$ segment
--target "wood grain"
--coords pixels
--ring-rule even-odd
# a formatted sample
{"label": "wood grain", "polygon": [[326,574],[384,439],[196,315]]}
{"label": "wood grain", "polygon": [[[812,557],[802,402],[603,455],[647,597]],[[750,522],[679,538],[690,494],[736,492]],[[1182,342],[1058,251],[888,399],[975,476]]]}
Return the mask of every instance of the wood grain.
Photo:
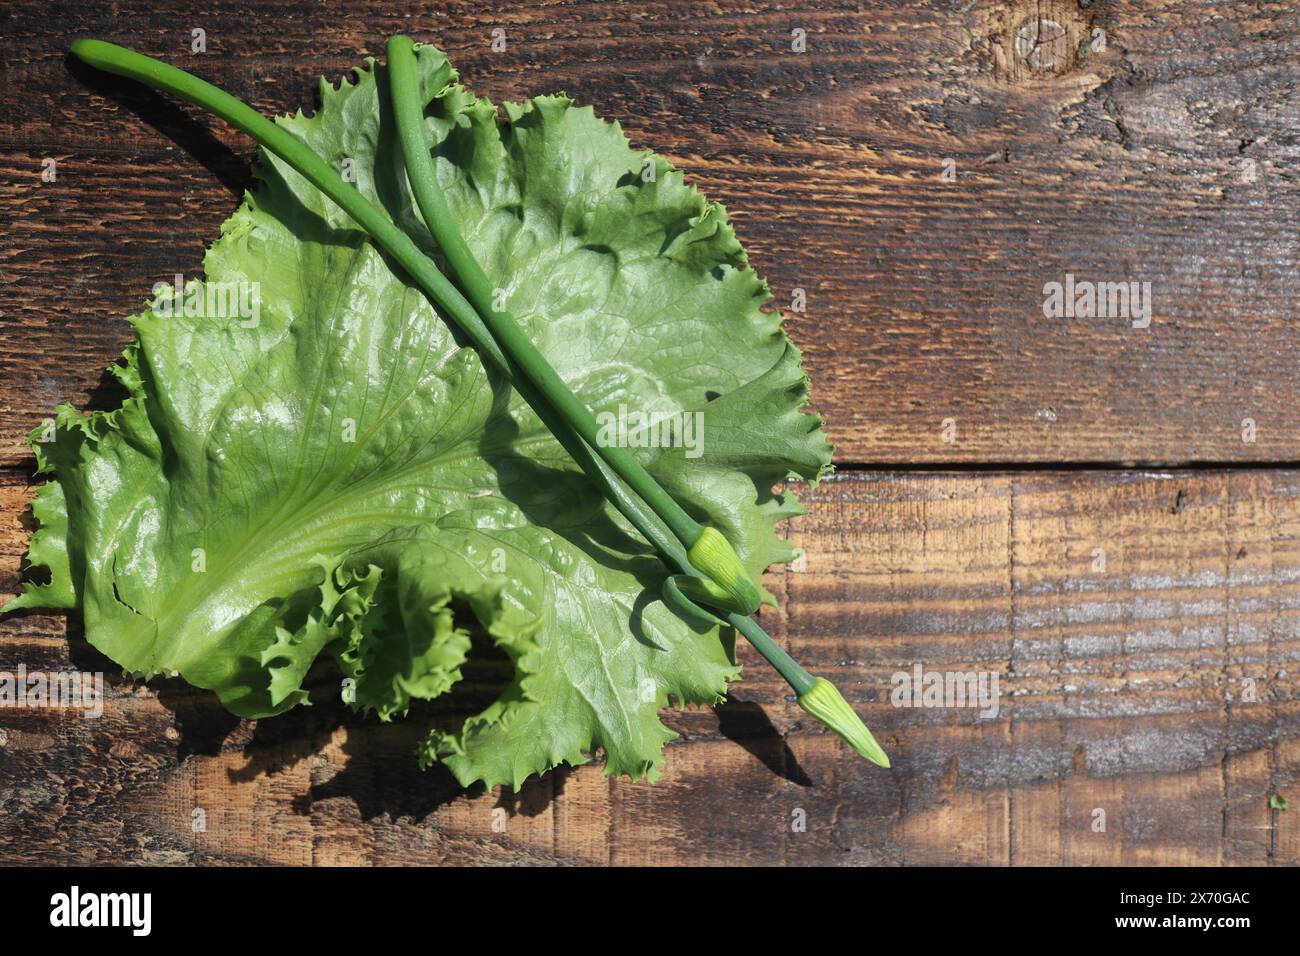
{"label": "wood grain", "polygon": [[[210,696],[175,682],[139,687],[112,678],[104,716],[0,709],[0,858],[10,862],[702,864],[1300,864],[1300,836],[1294,813],[1269,810],[1270,793],[1297,795],[1300,783],[1300,471],[1242,472],[841,475],[806,496],[811,511],[789,530],[807,557],[768,581],[786,611],[764,614],[774,636],[814,672],[833,678],[868,720],[895,763],[887,772],[861,761],[804,716],[769,669],[745,654],[748,677],[719,709],[666,714],[682,737],[668,747],[665,777],[655,785],[608,780],[597,765],[553,772],[514,793],[459,790],[444,773],[418,771],[412,755],[418,727],[372,724],[327,701],[253,726],[226,715]],[[113,670],[60,616],[27,615],[0,622],[0,668]],[[891,678],[920,663],[927,672],[972,671],[999,677],[996,717],[965,707],[900,708],[891,702]],[[13,472],[0,472],[0,595],[14,591],[24,533],[18,517],[31,490]]]}
{"label": "wood grain", "polygon": [[[12,3],[0,11],[0,61],[8,94],[0,105],[0,464],[26,460],[21,438],[63,397],[79,405],[96,402],[100,371],[129,339],[125,323],[155,281],[199,271],[203,251],[248,181],[249,143],[220,125],[67,62],[67,45],[77,34],[112,38],[194,69],[269,112],[311,105],[317,75],[339,76],[399,29],[446,47],[474,89],[501,100],[562,88],[623,125],[635,144],[664,152],[712,197],[725,202],[781,305],[803,288],[808,310],[790,317],[842,463],[1300,461],[1300,408],[1291,391],[1300,352],[1293,283],[1300,249],[1300,13],[1294,4],[1150,0],[825,3],[524,3],[502,12],[478,3],[315,4],[300,0],[205,3],[129,0],[123,3]],[[1044,319],[1043,286],[1071,274],[1090,281],[1151,281],[1152,326],[1135,330],[1124,318]],[[207,52],[190,54],[194,28],[206,30]],[[42,162],[57,160],[57,182],[41,183]],[[506,50],[491,51],[492,29],[505,29]],[[793,52],[793,30],[805,30],[806,51]]]}

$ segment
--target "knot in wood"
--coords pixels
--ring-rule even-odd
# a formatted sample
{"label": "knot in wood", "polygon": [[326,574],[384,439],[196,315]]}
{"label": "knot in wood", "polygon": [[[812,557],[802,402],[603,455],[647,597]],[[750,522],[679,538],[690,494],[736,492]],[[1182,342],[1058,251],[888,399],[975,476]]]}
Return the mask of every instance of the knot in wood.
{"label": "knot in wood", "polygon": [[1015,31],[1014,44],[1016,55],[1032,69],[1039,71],[1058,71],[1066,66],[1068,54],[1068,30],[1060,23],[1047,17],[1031,16],[1020,24]]}

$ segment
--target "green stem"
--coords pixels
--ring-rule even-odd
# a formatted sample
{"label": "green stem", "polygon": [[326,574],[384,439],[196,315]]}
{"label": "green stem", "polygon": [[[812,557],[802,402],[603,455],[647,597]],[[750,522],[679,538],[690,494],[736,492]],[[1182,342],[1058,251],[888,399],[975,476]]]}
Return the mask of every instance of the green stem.
{"label": "green stem", "polygon": [[[512,315],[494,308],[495,291],[464,238],[448,206],[431,158],[431,145],[427,137],[413,40],[398,34],[388,42],[388,76],[394,115],[410,188],[427,227],[448,263],[450,274],[495,335],[499,328],[519,329]],[[812,687],[813,677],[781,649],[752,618],[731,612],[731,622],[788,681],[797,694]],[[670,564],[675,564],[682,573],[704,580],[681,547],[675,547],[663,535],[661,525],[642,512],[633,518],[624,507],[619,508]],[[661,521],[677,532],[669,516],[678,506],[655,484],[655,491],[647,497],[638,486],[631,485]],[[611,490],[626,492],[604,474],[600,483]],[[677,534],[678,540],[689,545],[698,541],[698,531],[692,540]],[[666,499],[669,504],[667,513],[661,506]],[[509,354],[511,348],[501,343]]]}
{"label": "green stem", "polygon": [[[392,256],[440,309],[451,315],[488,362],[506,375],[552,431],[606,495],[651,543],[662,549],[669,544],[644,507],[611,479],[609,468],[597,467],[588,448],[526,381],[515,380],[511,364],[476,311],[405,233],[392,224],[384,212],[347,184],[306,145],[234,97],[196,77],[158,61],[110,43],[81,38],[71,45],[74,55],[93,66],[169,92],[222,118],[290,165],[363,227],[379,246]],[[680,545],[673,550],[686,557]]]}
{"label": "green stem", "polygon": [[414,197],[426,224],[447,259],[453,277],[491,331],[502,349],[597,453],[659,516],[686,547],[693,547],[703,530],[624,448],[598,444],[599,426],[594,414],[575,395],[520,327],[512,314],[493,308],[496,292],[457,227],[436,177],[426,133],[413,42],[406,36],[394,36],[388,43],[388,75],[400,146]]}
{"label": "green stem", "polygon": [[[632,490],[648,504],[687,548],[693,564],[748,607],[756,609],[762,596],[759,587],[751,580],[726,539],[716,534],[704,537],[704,527],[689,516],[624,448],[599,443],[600,426],[588,408],[577,398],[510,316],[490,309],[492,290],[476,265],[473,272],[478,281],[470,286],[475,295],[486,294],[485,308],[478,312],[419,249],[381,210],[348,185],[307,146],[233,96],[192,75],[154,59],[104,41],[81,39],[73,42],[72,54],[93,66],[173,94],[216,115],[247,134],[290,165],[358,222],[409,274],[442,311],[502,368],[519,371],[511,377],[532,382],[551,406]],[[709,546],[698,557],[692,550],[703,536]],[[418,100],[418,85],[412,75],[407,95]],[[423,137],[422,115],[414,134]],[[431,170],[426,146],[420,153]],[[461,259],[474,259],[465,248]]]}
{"label": "green stem", "polygon": [[754,619],[731,612],[727,618],[728,622],[742,634],[781,675],[798,695],[804,694],[813,686],[815,679],[777,644]]}
{"label": "green stem", "polygon": [[381,248],[393,257],[442,311],[449,312],[486,360],[505,374],[556,437],[619,510],[653,545],[668,546],[661,528],[656,527],[645,507],[611,479],[610,469],[598,466],[585,444],[540,397],[528,381],[515,381],[510,363],[475,310],[405,233],[392,224],[386,214],[345,182],[306,145],[234,97],[196,77],[158,61],[110,43],[81,38],[71,45],[74,55],[93,66],[173,94],[215,114],[285,161],[362,226]]}
{"label": "green stem", "polygon": [[731,596],[735,604],[756,611],[762,593],[745,571],[729,542],[717,530],[707,529],[691,518],[626,449],[598,443],[599,426],[588,408],[571,391],[524,332],[510,312],[495,308],[497,292],[468,246],[448,206],[432,160],[413,40],[398,34],[388,42],[388,81],[396,126],[408,180],[417,205],[428,228],[447,261],[452,277],[487,325],[503,351],[534,384],[582,438],[654,512],[688,550],[688,561]]}
{"label": "green stem", "polygon": [[[375,242],[403,268],[432,302],[464,331],[487,362],[503,373],[604,495],[667,561],[694,577],[704,577],[692,563],[693,549],[708,529],[692,521],[624,449],[600,447],[595,418],[572,393],[508,315],[490,309],[492,293],[484,275],[453,225],[446,242],[438,242],[473,296],[489,295],[483,312],[494,325],[490,329],[476,309],[386,214],[344,181],[306,145],[234,97],[192,75],[154,59],[104,41],[80,39],[72,44],[72,53],[89,65],[170,93],[225,120],[292,167],[358,223]],[[727,618],[786,679],[799,696],[801,707],[827,681],[814,679],[787,654],[751,618],[732,612]],[[875,749],[867,753],[852,727],[847,735],[834,724],[859,721],[850,709],[846,716],[819,717],[867,757],[888,767],[887,759],[862,725],[860,731]],[[443,200],[441,207],[420,205],[427,224],[453,223]],[[465,272],[455,266],[451,249],[459,245],[463,251],[456,253]],[[424,157],[431,173],[427,144],[414,152]],[[414,129],[423,137],[423,118]],[[718,580],[716,563],[708,577]],[[437,182],[426,174],[421,180]]]}
{"label": "green stem", "polygon": [[[511,314],[494,308],[496,294],[461,233],[449,209],[433,165],[424,117],[413,41],[404,36],[394,36],[388,43],[389,87],[408,180],[423,219],[449,264],[451,275],[471,301],[508,355],[529,370],[537,369],[544,382],[555,373],[522,332]],[[888,757],[834,685],[823,679],[816,679],[800,666],[749,615],[728,611],[726,619],[778,671],[796,693],[800,706],[834,731],[864,757],[888,768]],[[693,539],[673,519],[678,506],[646,475],[646,484],[629,484],[690,549],[684,556],[678,543],[647,533],[669,566],[675,564],[689,577],[706,584],[712,581],[721,585],[725,605],[745,601],[744,590],[735,573],[745,576],[728,542],[715,528],[703,527]],[[573,422],[575,414],[591,415],[579,402],[579,408],[563,413],[566,421]],[[707,578],[695,568],[708,566],[715,572]],[[543,384],[543,393],[552,398],[558,390]],[[625,472],[607,482],[617,489]],[[661,530],[657,521],[645,516],[653,530]],[[606,463],[617,468],[618,462],[606,455]]]}

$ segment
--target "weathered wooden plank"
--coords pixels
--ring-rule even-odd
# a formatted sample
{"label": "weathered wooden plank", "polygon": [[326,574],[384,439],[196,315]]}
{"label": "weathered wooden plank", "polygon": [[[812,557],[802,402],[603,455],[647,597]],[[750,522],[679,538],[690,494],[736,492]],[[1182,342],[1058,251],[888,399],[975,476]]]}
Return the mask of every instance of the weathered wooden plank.
{"label": "weathered wooden plank", "polygon": [[[0,708],[0,857],[10,861],[147,862],[705,864],[737,863],[1297,864],[1300,850],[1294,813],[1269,810],[1270,793],[1300,794],[1300,471],[1236,471],[1208,473],[1072,472],[1003,474],[843,475],[806,494],[810,512],[790,530],[806,557],[768,580],[784,611],[764,614],[772,633],[815,672],[832,676],[864,714],[895,762],[884,772],[856,758],[803,714],[768,669],[742,648],[748,676],[724,707],[666,715],[683,737],[669,747],[665,776],[655,786],[606,780],[596,765],[551,774],[514,794],[459,790],[445,774],[419,772],[411,756],[420,728],[363,721],[332,701],[330,674],[319,677],[321,703],[254,726],[225,715],[210,697],[172,681],[152,688],[114,682],[101,719]],[[110,670],[58,616],[28,615],[0,620],[0,668]],[[969,707],[900,707],[890,700],[893,677],[924,672],[974,672],[999,678],[996,717]],[[0,595],[14,591],[24,531],[19,515],[29,492],[20,473],[0,471]]]}
{"label": "weathered wooden plank", "polygon": [[[771,3],[518,4],[503,12],[477,3],[321,5],[295,0],[194,9],[188,3],[9,4],[0,45],[10,95],[0,107],[0,463],[24,458],[21,436],[60,399],[93,402],[100,372],[129,338],[120,317],[134,312],[154,281],[199,270],[203,249],[247,182],[248,144],[229,130],[67,63],[67,42],[77,34],[111,37],[190,66],[268,111],[310,105],[317,74],[339,75],[401,28],[445,46],[477,90],[501,100],[561,88],[622,124],[637,145],[662,150],[711,196],[727,203],[755,262],[786,305],[803,288],[808,311],[790,316],[842,462],[1300,461],[1300,409],[1289,386],[1300,358],[1293,280],[1300,255],[1300,186],[1294,130],[1300,127],[1300,14],[1293,5],[1125,0],[1084,5],[1056,0],[833,2],[790,8]],[[1120,318],[1044,319],[1044,286],[1070,274],[1087,281],[1152,283],[1152,325],[1143,330]],[[207,53],[190,54],[191,29],[206,30]],[[57,160],[58,181],[41,183],[43,160]],[[506,49],[492,52],[492,29],[505,30]],[[792,51],[793,30],[805,30],[806,52]]]}

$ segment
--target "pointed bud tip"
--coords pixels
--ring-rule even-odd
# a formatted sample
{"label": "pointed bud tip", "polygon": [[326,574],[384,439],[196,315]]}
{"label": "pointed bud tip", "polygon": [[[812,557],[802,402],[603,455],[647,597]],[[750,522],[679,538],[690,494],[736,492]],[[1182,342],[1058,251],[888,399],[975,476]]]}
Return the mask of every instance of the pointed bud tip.
{"label": "pointed bud tip", "polygon": [[730,595],[730,602],[745,616],[755,613],[763,600],[763,590],[752,580],[729,541],[715,528],[705,526],[696,541],[688,550],[688,559],[694,568]]}
{"label": "pointed bud tip", "polygon": [[824,678],[818,678],[812,687],[798,698],[799,705],[849,744],[859,755],[884,768],[891,767],[889,759],[866,726],[844,698],[836,686]]}

